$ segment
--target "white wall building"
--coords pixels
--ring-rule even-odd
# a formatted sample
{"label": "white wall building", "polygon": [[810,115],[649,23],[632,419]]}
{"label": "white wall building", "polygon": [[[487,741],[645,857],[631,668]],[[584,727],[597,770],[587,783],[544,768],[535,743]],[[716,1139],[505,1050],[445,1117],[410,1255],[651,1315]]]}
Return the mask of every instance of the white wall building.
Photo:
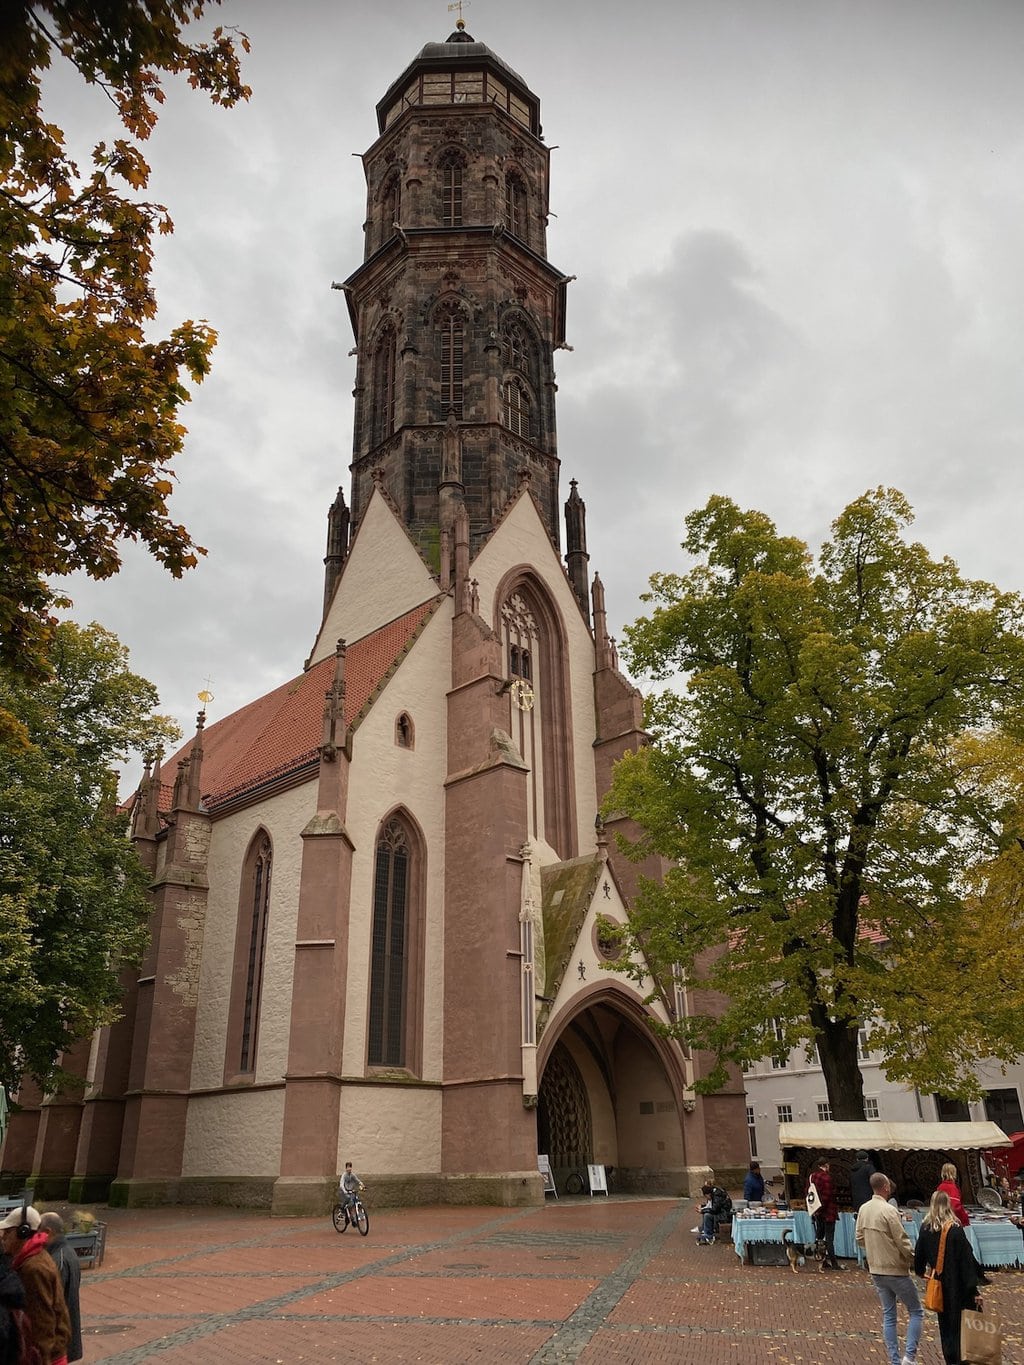
{"label": "white wall building", "polygon": [[[1024,1058],[1004,1071],[996,1062],[980,1062],[975,1069],[987,1093],[982,1101],[966,1104],[887,1081],[878,1055],[871,1052],[868,1030],[862,1030],[860,1041],[861,1071],[863,1078],[867,1120],[943,1122],[990,1119],[1008,1134],[1024,1130]],[[758,1158],[766,1175],[781,1171],[781,1154],[778,1142],[779,1123],[826,1121],[832,1119],[824,1078],[816,1053],[809,1059],[801,1047],[792,1051],[784,1061],[765,1058],[743,1072],[751,1156]]]}

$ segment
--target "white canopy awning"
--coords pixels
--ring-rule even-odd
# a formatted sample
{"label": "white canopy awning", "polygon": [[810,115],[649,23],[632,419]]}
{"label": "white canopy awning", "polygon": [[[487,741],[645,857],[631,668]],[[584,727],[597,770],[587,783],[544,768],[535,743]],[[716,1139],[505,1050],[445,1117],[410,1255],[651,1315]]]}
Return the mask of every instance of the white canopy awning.
{"label": "white canopy awning", "polygon": [[781,1148],[814,1148],[839,1151],[848,1150],[981,1150],[1013,1146],[1010,1140],[994,1121],[964,1122],[882,1122],[878,1121],[848,1122],[832,1121],[825,1122],[779,1124],[779,1143]]}

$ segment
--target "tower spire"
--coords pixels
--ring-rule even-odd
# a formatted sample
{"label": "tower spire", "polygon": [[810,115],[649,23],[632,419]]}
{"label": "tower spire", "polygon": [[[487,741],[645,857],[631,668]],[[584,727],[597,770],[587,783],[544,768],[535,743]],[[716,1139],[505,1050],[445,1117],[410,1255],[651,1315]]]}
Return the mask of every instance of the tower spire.
{"label": "tower spire", "polygon": [[586,511],[585,504],[578,494],[577,481],[573,478],[570,483],[570,494],[565,504],[566,546],[565,560],[571,585],[585,617],[589,624],[590,616],[590,605],[588,587],[588,557],[586,539]]}

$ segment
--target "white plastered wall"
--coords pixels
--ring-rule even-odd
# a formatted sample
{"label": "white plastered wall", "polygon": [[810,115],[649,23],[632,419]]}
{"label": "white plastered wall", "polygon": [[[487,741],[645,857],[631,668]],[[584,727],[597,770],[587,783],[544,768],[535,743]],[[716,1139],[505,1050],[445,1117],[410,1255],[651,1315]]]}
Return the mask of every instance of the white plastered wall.
{"label": "white plastered wall", "polygon": [[[293,964],[302,850],[301,831],[316,808],[316,779],[213,823],[209,865],[209,884],[191,1084],[194,1091],[219,1090],[224,1081],[227,1026],[243,864],[255,833],[264,827],[272,840],[273,858],[270,906],[259,1025],[255,1080],[257,1084],[283,1084],[288,1052]],[[226,1094],[192,1096],[190,1102],[183,1163],[183,1174],[277,1174],[283,1109],[283,1090],[275,1091],[238,1089]]]}
{"label": "white plastered wall", "polygon": [[[447,698],[451,674],[451,604],[449,600],[432,616],[354,734],[346,825],[356,851],[353,860],[346,1021],[343,1067],[346,1076],[363,1076],[366,1064],[366,1034],[375,843],[380,824],[399,802],[419,825],[426,853],[422,1080],[440,1082],[443,1032],[444,779],[447,768]],[[398,1087],[350,1092],[343,1103],[339,1157],[381,1170],[385,1152],[392,1152],[387,1168],[421,1172],[440,1169],[440,1091]],[[395,722],[404,711],[414,726],[414,748],[403,748],[395,743]]]}
{"label": "white plastered wall", "polygon": [[332,654],[339,639],[354,642],[437,595],[437,584],[383,497],[375,488],[313,649],[310,662],[315,663]]}
{"label": "white plastered wall", "polygon": [[593,823],[598,807],[593,751],[596,728],[593,685],[594,643],[567,578],[561,566],[530,496],[522,495],[473,562],[470,573],[479,581],[480,613],[489,626],[493,627],[498,587],[505,574],[516,565],[527,564],[548,589],[564,623],[567,640],[566,661],[569,679],[578,846],[582,854],[594,849]]}

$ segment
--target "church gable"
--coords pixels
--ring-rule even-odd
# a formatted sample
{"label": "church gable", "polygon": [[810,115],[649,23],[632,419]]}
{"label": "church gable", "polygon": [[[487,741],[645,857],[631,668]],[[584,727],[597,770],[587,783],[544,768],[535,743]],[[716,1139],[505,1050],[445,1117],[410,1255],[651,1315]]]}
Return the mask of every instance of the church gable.
{"label": "church gable", "polygon": [[407,613],[437,595],[437,583],[412,543],[404,526],[379,488],[375,488],[350,548],[344,567],[326,612],[310,657],[311,665],[332,657],[337,639],[360,639],[400,614]]}
{"label": "church gable", "polygon": [[[202,787],[206,808],[216,816],[261,793],[315,776],[322,733],[324,698],[334,677],[334,653],[285,684],[205,729],[203,745]],[[344,717],[349,730],[356,727],[442,599],[436,595],[351,644],[346,648]],[[191,740],[167,766],[171,770],[191,753]],[[161,807],[170,808],[170,788],[166,788]]]}

